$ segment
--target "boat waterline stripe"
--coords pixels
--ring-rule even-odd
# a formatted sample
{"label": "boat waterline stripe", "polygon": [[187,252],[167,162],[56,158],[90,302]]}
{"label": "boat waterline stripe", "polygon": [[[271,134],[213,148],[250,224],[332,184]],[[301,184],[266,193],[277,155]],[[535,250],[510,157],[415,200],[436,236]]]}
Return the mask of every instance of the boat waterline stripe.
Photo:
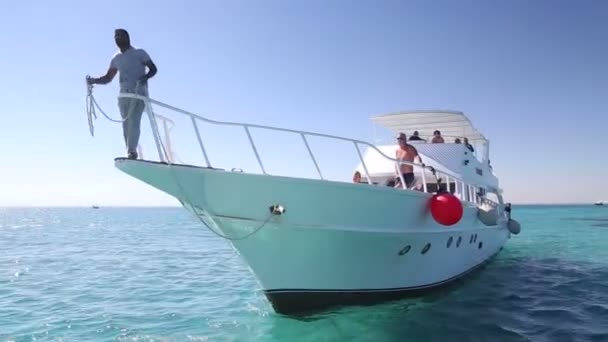
{"label": "boat waterline stripe", "polygon": [[474,271],[488,262],[496,256],[501,250],[495,253],[480,263],[465,271],[457,275],[442,281],[430,284],[417,286],[396,288],[372,289],[280,289],[264,290],[264,292],[268,294],[301,292],[310,293],[360,293],[383,292],[393,292],[415,290],[435,287],[452,281],[462,277]]}

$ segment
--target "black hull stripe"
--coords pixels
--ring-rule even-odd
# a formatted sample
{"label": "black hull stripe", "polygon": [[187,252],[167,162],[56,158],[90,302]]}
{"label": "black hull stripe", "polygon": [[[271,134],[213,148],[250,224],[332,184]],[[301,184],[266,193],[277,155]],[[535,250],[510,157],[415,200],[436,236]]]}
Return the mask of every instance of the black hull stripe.
{"label": "black hull stripe", "polygon": [[328,290],[320,289],[285,289],[265,290],[264,293],[277,313],[288,315],[305,315],[319,312],[336,307],[356,305],[371,305],[393,300],[424,295],[440,289],[446,287],[451,284],[485,265],[499,253],[497,252],[486,260],[464,272],[448,279],[436,283],[420,286],[396,288],[374,289],[332,289]]}

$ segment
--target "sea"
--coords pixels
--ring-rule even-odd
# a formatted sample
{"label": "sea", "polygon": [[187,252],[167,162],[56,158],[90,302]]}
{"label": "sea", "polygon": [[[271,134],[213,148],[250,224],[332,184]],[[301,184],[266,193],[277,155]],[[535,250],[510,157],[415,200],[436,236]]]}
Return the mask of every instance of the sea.
{"label": "sea", "polygon": [[341,308],[306,317],[292,318],[274,313],[249,269],[227,242],[209,232],[198,220],[181,208],[0,208],[0,341],[548,341],[608,341],[608,206],[581,205],[575,206],[513,205],[513,215],[522,225],[522,233],[509,239],[501,253],[485,266],[447,289],[422,297],[369,306]]}

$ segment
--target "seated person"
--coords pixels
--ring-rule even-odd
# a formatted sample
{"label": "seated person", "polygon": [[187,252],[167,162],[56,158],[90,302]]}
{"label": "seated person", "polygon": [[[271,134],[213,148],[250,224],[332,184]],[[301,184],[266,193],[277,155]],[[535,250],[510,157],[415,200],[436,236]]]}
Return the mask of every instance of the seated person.
{"label": "seated person", "polygon": [[444,143],[444,140],[439,130],[435,130],[433,134],[433,139],[432,137],[431,143]]}
{"label": "seated person", "polygon": [[353,176],[353,183],[361,183],[361,177],[362,179],[360,172],[358,171],[356,171]]}
{"label": "seated person", "polygon": [[424,139],[423,139],[419,136],[419,132],[418,131],[414,131],[412,136],[410,136],[409,141],[424,141]]}
{"label": "seated person", "polygon": [[461,142],[460,138],[456,138],[454,142],[456,144],[461,144]]}

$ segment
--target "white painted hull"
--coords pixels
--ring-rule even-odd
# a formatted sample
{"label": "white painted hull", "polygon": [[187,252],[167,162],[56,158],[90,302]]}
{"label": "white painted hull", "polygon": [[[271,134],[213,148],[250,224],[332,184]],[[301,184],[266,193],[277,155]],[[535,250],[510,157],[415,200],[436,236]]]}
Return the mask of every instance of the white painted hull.
{"label": "white painted hull", "polygon": [[[196,214],[206,211],[217,225],[209,224],[222,234],[231,237],[242,237],[263,225],[256,233],[245,239],[232,241],[233,246],[245,260],[265,291],[276,311],[287,313],[315,307],[315,301],[345,305],[347,299],[328,299],[327,294],[339,293],[345,298],[344,293],[371,293],[406,292],[435,286],[457,278],[485,262],[499,251],[510,236],[505,221],[501,220],[497,226],[487,227],[477,219],[477,207],[465,205],[463,218],[455,226],[447,227],[435,223],[427,207],[431,194],[378,186],[248,174],[193,167],[117,159],[116,164],[119,169],[179,199],[187,209]],[[269,209],[274,203],[286,207],[286,212],[279,216],[272,216]],[[310,294],[323,294],[321,298]],[[428,244],[428,251],[421,253]]]}

